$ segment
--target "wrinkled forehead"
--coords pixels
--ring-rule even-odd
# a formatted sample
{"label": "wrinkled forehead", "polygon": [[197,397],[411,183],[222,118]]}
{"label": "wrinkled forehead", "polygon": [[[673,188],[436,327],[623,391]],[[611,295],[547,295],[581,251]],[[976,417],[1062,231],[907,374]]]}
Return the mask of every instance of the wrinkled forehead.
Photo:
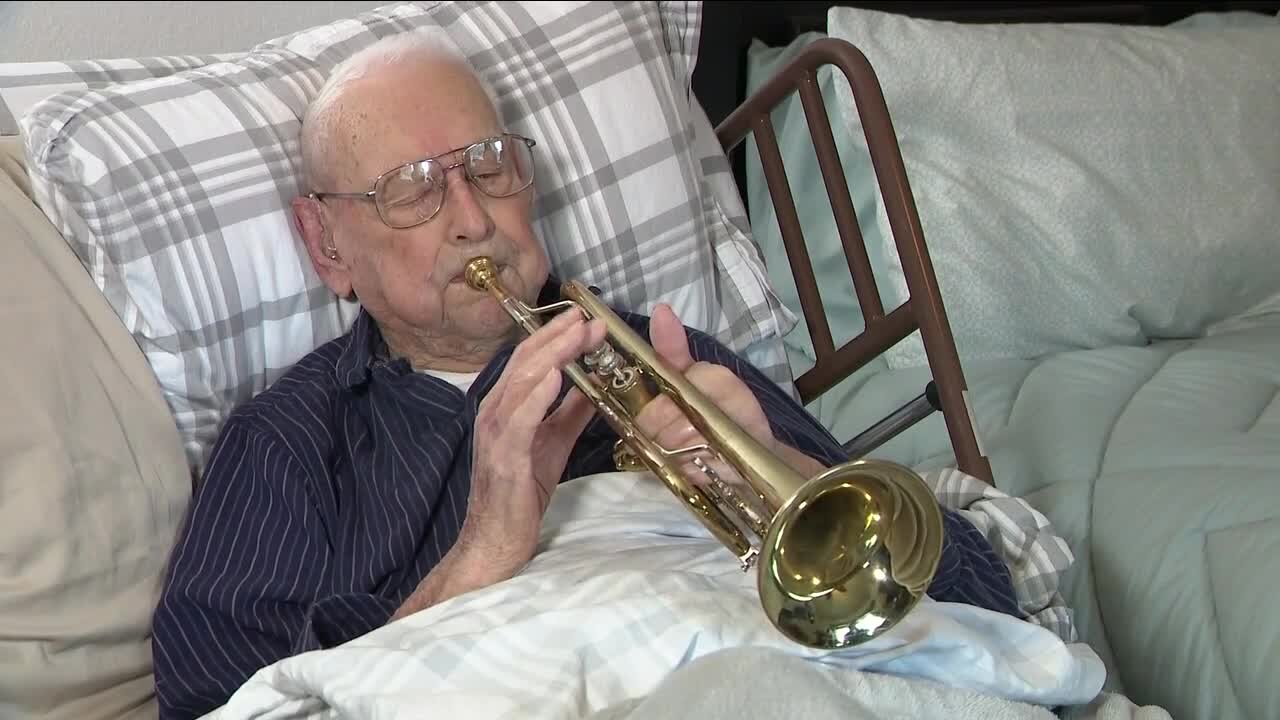
{"label": "wrinkled forehead", "polygon": [[[438,73],[426,78],[407,78],[398,92],[391,92],[365,106],[357,115],[357,122],[350,133],[350,155],[357,182],[371,182],[374,178],[403,164],[455,151],[504,131],[497,112],[480,86],[469,78],[451,78]],[[459,152],[450,161],[461,161]]]}

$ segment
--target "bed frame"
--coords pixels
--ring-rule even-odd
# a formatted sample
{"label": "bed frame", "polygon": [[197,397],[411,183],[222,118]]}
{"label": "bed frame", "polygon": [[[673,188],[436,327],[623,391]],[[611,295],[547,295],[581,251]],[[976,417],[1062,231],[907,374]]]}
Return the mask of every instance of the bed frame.
{"label": "bed frame", "polygon": [[[912,16],[961,22],[1091,22],[1156,25],[1169,23],[1197,12],[1251,10],[1272,14],[1280,11],[1280,2],[1176,2],[1154,3],[1016,2],[899,2],[838,3],[798,2],[706,2],[704,8],[702,39],[693,80],[694,91],[717,130],[718,138],[729,155],[740,192],[746,203],[744,139],[754,137],[817,360],[813,367],[795,379],[801,402],[808,403],[919,329],[933,379],[919,396],[846,444],[852,456],[862,456],[933,412],[942,411],[959,470],[994,484],[992,468],[977,439],[964,375],[932,265],[889,112],[874,70],[860,51],[848,43],[830,38],[812,44],[749,98],[745,96],[746,52],[755,37],[770,45],[783,45],[806,31],[826,31],[826,12],[835,4],[884,10]],[[770,117],[771,110],[794,93],[799,94],[866,327],[862,334],[835,348]],[[884,312],[816,78],[820,66],[833,64],[850,82],[910,296],[901,306]]]}

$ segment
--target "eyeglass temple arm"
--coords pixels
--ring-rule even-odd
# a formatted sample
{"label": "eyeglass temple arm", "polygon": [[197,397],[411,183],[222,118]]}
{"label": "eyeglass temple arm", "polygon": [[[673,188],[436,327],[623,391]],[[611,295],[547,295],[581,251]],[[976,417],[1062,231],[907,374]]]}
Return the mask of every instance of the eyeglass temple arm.
{"label": "eyeglass temple arm", "polygon": [[375,196],[375,191],[367,191],[363,192],[310,192],[307,197],[317,200],[320,200],[326,197],[354,197],[371,198]]}

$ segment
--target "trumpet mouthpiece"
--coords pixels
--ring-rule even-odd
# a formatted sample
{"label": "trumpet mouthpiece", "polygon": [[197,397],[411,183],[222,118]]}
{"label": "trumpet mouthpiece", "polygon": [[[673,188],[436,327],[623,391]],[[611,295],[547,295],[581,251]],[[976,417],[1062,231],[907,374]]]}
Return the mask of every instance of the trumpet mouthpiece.
{"label": "trumpet mouthpiece", "polygon": [[464,278],[467,285],[476,291],[487,291],[495,278],[496,270],[490,258],[482,256],[470,260],[465,267]]}

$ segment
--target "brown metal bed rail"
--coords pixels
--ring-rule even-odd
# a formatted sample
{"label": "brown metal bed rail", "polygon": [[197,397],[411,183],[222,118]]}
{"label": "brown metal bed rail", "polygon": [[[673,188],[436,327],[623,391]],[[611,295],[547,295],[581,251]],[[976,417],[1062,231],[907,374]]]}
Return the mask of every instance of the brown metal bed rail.
{"label": "brown metal bed rail", "polygon": [[[731,113],[717,128],[717,136],[728,154],[751,133],[756,144],[816,356],[816,365],[795,379],[802,403],[811,401],[918,329],[926,352],[936,394],[931,396],[943,414],[959,470],[993,484],[991,465],[980,449],[968,403],[966,382],[926,245],[896,136],[879,82],[866,56],[846,40],[824,38],[810,44]],[[772,110],[795,91],[799,93],[859,304],[867,324],[863,332],[837,349],[833,341],[770,116]],[[905,303],[885,314],[817,80],[818,68],[828,64],[838,67],[849,81],[890,226],[902,264],[909,295]]]}

